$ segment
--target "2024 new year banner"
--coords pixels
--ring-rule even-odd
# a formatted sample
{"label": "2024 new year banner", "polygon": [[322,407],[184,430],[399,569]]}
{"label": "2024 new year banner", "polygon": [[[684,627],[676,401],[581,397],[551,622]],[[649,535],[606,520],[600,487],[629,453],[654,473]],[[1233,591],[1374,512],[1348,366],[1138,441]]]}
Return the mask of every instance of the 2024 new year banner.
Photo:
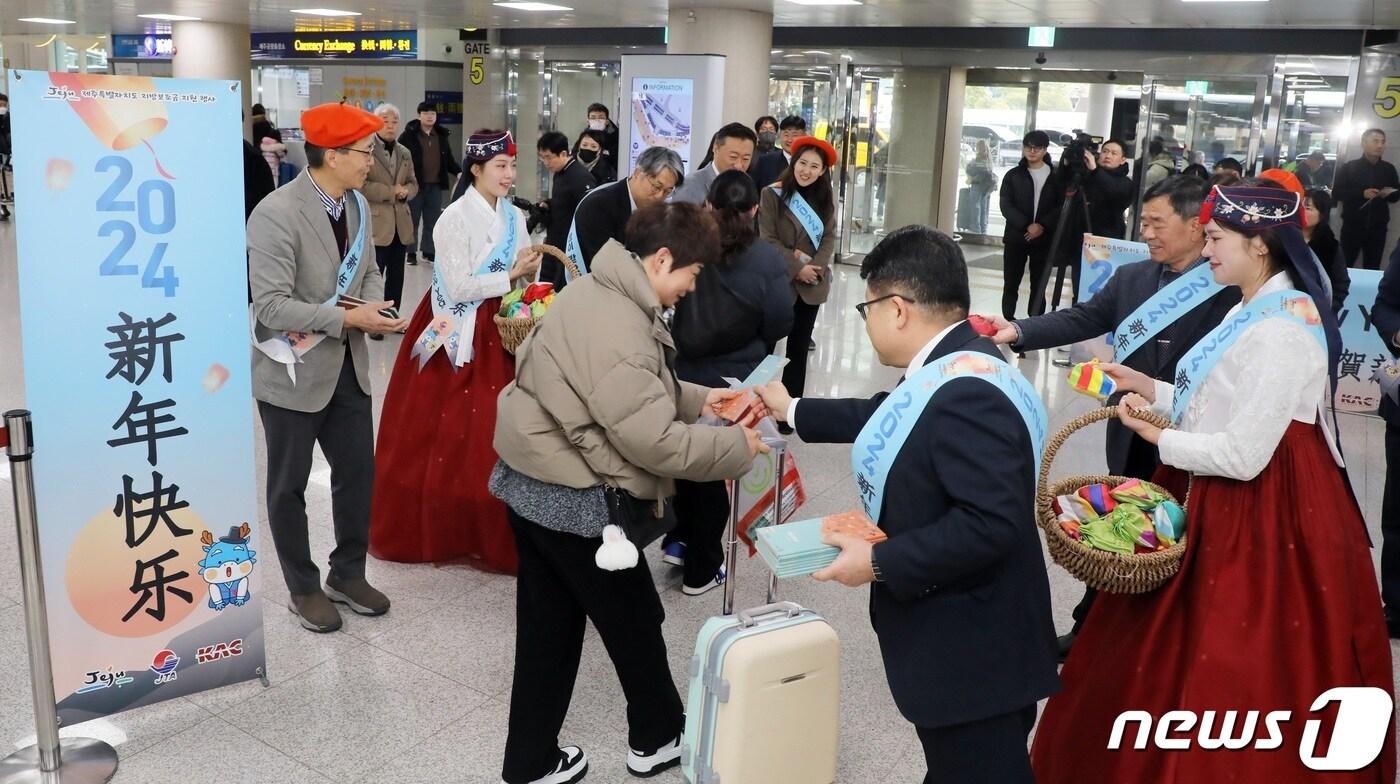
{"label": "2024 new year banner", "polygon": [[256,602],[259,564],[273,553],[257,525],[246,289],[240,86],[234,82],[14,71],[10,75],[25,390],[35,432],[34,472],[56,696],[64,726],[256,677],[265,667],[260,602]]}

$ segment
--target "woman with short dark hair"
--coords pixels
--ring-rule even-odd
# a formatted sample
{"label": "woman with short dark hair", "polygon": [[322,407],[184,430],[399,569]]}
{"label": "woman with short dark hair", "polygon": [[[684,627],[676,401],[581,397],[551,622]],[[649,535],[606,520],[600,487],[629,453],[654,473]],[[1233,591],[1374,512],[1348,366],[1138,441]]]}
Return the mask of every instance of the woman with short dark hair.
{"label": "woman with short dark hair", "polygon": [[580,662],[586,620],[592,622],[612,659],[628,703],[629,773],[647,777],[679,763],[684,710],[671,673],[661,628],[664,612],[649,570],[637,550],[664,534],[667,502],[676,480],[713,481],[742,477],[763,445],[757,433],[747,428],[698,425],[695,421],[737,393],[679,381],[674,371],[675,346],[663,314],[692,290],[703,265],[720,255],[720,238],[713,221],[698,205],[662,204],[635,211],[626,229],[627,247],[611,239],[593,258],[590,273],[563,290],[516,355],[516,380],[501,392],[494,444],[500,458],[490,480],[491,491],[507,504],[519,556],[514,677],[502,778],[506,784],[578,781],[587,769],[587,757],[578,746],[557,746]]}
{"label": "woman with short dark hair", "polygon": [[616,180],[616,169],[609,156],[604,154],[607,142],[605,132],[589,129],[581,132],[573,147],[572,153],[592,174],[597,184],[602,185]]}

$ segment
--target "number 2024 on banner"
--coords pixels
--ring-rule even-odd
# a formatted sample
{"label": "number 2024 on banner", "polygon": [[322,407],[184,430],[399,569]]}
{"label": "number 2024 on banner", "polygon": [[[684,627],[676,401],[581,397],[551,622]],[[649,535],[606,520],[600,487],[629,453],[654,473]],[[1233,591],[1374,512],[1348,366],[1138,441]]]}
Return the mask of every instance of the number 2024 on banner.
{"label": "number 2024 on banner", "polygon": [[[101,276],[140,275],[142,288],[162,289],[166,297],[175,297],[179,282],[174,265],[164,262],[170,243],[155,239],[174,230],[177,221],[175,191],[170,182],[159,179],[147,179],[135,187],[134,199],[128,198],[134,175],[133,164],[121,155],[108,155],[96,162],[95,170],[97,174],[115,173],[112,183],[96,200],[96,211],[118,216],[104,222],[98,229],[98,237],[117,237],[116,245],[100,265]],[[138,239],[154,240],[143,263],[138,261],[144,249],[137,250]]]}

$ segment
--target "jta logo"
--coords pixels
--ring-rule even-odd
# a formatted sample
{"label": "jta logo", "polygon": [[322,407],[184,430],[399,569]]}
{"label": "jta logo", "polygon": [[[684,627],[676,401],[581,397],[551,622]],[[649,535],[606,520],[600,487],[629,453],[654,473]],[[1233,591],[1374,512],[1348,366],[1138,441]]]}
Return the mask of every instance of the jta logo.
{"label": "jta logo", "polygon": [[241,656],[243,652],[243,640],[239,638],[227,643],[218,643],[214,645],[200,647],[197,651],[197,661],[202,664],[232,657]]}
{"label": "jta logo", "polygon": [[153,658],[150,669],[156,676],[154,683],[158,685],[176,680],[178,676],[176,669],[181,660],[179,656],[169,649],[165,649],[158,652]]}
{"label": "jta logo", "polygon": [[[1163,714],[1153,733],[1153,716],[1145,711],[1125,711],[1116,718],[1108,744],[1110,750],[1120,750],[1128,723],[1139,722],[1132,749],[1145,750],[1150,735],[1157,748],[1165,750],[1188,750],[1194,741],[1189,733],[1198,726],[1195,740],[1203,750],[1239,750],[1252,746],[1257,750],[1277,750],[1285,744],[1283,726],[1292,720],[1291,711],[1246,711],[1240,723],[1240,711],[1206,711],[1199,715],[1193,711],[1177,710]],[[1322,721],[1309,718],[1304,725],[1299,752],[1300,759],[1308,769],[1319,771],[1353,771],[1362,769],[1374,761],[1382,750],[1394,709],[1391,695],[1377,687],[1337,687],[1324,692],[1311,704],[1310,712],[1316,713],[1336,701],[1339,705],[1328,752],[1320,757],[1315,754]]]}

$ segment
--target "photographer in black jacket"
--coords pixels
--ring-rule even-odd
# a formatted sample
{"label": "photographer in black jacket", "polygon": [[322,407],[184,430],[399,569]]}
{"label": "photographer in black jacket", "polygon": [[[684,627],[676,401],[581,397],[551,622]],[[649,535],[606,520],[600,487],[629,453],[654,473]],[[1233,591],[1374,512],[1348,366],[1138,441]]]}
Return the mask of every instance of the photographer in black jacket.
{"label": "photographer in black jacket", "polygon": [[[1074,295],[1072,301],[1077,303],[1082,259],[1082,236],[1086,232],[1101,236],[1123,239],[1128,231],[1124,212],[1131,206],[1134,193],[1122,142],[1110,139],[1098,145],[1097,156],[1086,143],[1082,152],[1083,173],[1080,178],[1083,194],[1087,204],[1087,226],[1085,210],[1077,201],[1069,205],[1063,234],[1055,251],[1055,266],[1070,268]],[[1073,181],[1070,170],[1070,155],[1077,151],[1072,144],[1062,158],[1057,178],[1068,187]]]}

